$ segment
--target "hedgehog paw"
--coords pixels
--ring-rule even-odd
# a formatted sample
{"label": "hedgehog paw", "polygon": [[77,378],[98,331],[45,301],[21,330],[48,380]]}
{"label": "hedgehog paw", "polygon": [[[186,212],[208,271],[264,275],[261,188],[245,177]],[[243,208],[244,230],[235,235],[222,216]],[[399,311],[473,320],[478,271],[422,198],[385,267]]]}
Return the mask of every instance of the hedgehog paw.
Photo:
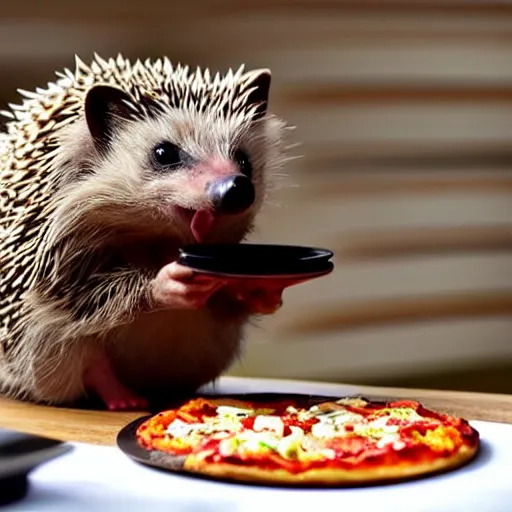
{"label": "hedgehog paw", "polygon": [[146,399],[135,394],[126,389],[125,388],[124,393],[117,393],[119,395],[108,398],[103,398],[103,399],[108,410],[113,411],[123,411],[142,410],[146,410],[149,408],[149,404]]}
{"label": "hedgehog paw", "polygon": [[254,290],[247,294],[240,294],[238,297],[244,304],[249,313],[253,314],[270,315],[274,313],[281,308],[283,303],[282,294],[282,290]]}
{"label": "hedgehog paw", "polygon": [[219,289],[225,284],[225,280],[212,276],[197,274],[191,269],[180,265],[176,262],[172,262],[161,269],[152,284],[152,293],[154,302],[156,307],[194,309],[198,309],[204,306],[213,293]]}
{"label": "hedgehog paw", "polygon": [[272,314],[276,312],[281,308],[283,304],[283,300],[281,294],[276,295],[270,294],[267,296],[257,297],[249,299],[248,304],[248,308],[251,313],[268,315]]}
{"label": "hedgehog paw", "polygon": [[85,386],[98,395],[105,405],[111,411],[148,410],[149,404],[145,398],[139,396],[130,390],[121,383],[111,367],[106,356],[102,355],[95,360],[84,372],[84,382]]}

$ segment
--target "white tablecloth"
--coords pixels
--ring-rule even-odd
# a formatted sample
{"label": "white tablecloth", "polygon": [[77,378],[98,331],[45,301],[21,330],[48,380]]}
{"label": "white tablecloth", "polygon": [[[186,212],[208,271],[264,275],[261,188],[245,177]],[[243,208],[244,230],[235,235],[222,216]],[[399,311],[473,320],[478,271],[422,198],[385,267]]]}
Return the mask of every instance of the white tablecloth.
{"label": "white tablecloth", "polygon": [[[473,421],[473,426],[480,431],[483,445],[482,455],[477,462],[461,470],[427,479],[388,486],[335,490],[298,490],[254,487],[200,480],[154,470],[134,462],[116,448],[76,444],[71,452],[42,466],[31,474],[31,489],[25,501],[7,507],[8,512],[27,511],[77,512],[86,511],[141,511],[147,507],[153,512],[229,512],[268,511],[275,509],[285,512],[301,509],[317,512],[321,509],[334,511],[423,512],[512,512],[512,425]],[[288,390],[290,383],[266,383],[267,388],[254,380],[244,381],[225,379],[221,391],[273,391]],[[294,391],[353,393],[355,388],[340,386],[304,383],[303,387],[291,386]]]}

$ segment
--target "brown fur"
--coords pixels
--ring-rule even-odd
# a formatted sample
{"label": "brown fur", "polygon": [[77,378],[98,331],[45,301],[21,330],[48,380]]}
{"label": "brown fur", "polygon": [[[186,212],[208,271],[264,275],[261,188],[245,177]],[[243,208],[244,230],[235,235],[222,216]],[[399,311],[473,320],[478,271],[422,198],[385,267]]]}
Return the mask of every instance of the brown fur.
{"label": "brown fur", "polygon": [[0,383],[7,395],[55,404],[70,403],[86,395],[83,380],[83,369],[97,350],[105,350],[119,378],[131,389],[144,393],[166,390],[190,390],[217,378],[238,356],[248,315],[222,292],[217,292],[207,305],[197,310],[155,309],[150,285],[160,268],[177,257],[179,247],[192,242],[189,224],[172,212],[174,204],[195,209],[204,205],[205,199],[198,187],[190,186],[190,176],[183,172],[157,177],[148,164],[148,155],[154,145],[163,139],[173,140],[200,161],[220,157],[227,158],[235,145],[242,144],[251,159],[257,199],[251,208],[240,216],[226,218],[211,232],[210,242],[240,242],[252,231],[256,216],[264,204],[271,176],[284,163],[283,148],[284,123],[268,114],[255,122],[241,117],[221,118],[206,110],[200,113],[189,110],[169,109],[153,118],[120,123],[107,156],[96,151],[84,116],[58,132],[59,147],[55,159],[55,193],[46,226],[33,257],[31,272],[37,276],[19,308],[23,317],[17,340],[0,361]]}

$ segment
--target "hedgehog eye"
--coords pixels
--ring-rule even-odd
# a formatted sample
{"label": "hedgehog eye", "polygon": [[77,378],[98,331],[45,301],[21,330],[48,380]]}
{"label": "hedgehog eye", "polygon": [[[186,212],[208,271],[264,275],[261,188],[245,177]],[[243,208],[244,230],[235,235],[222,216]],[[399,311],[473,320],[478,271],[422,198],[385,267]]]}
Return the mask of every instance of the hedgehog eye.
{"label": "hedgehog eye", "polygon": [[174,144],[170,142],[162,142],[155,146],[153,150],[153,154],[154,160],[157,165],[161,167],[172,168],[180,166],[183,162],[182,161],[182,153],[179,147]]}
{"label": "hedgehog eye", "polygon": [[252,174],[252,166],[248,156],[243,150],[239,149],[234,153],[234,160],[237,164],[239,168],[240,172],[250,178]]}

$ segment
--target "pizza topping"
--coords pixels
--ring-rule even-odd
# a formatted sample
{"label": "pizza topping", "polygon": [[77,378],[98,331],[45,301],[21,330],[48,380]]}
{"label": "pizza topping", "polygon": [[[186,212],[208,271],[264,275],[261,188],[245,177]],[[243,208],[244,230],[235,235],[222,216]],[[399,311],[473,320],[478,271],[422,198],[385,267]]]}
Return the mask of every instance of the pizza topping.
{"label": "pizza topping", "polygon": [[300,455],[303,451],[302,442],[304,438],[304,431],[298,427],[290,426],[291,434],[281,439],[277,447],[277,451],[280,455],[286,459],[299,459]]}
{"label": "pizza topping", "polygon": [[427,430],[423,435],[419,432],[412,432],[412,437],[416,440],[427,445],[432,449],[440,452],[453,450],[455,443],[453,437],[459,438],[458,432],[452,427],[446,427],[440,426],[435,429]]}
{"label": "pizza topping", "polygon": [[332,421],[335,425],[340,425],[351,422],[357,422],[361,421],[365,418],[360,415],[352,413],[344,409],[324,414],[318,417],[321,421]]}
{"label": "pizza topping", "polygon": [[364,438],[360,436],[354,436],[353,435],[346,437],[336,437],[329,439],[326,443],[326,447],[331,449],[335,451],[338,456],[342,457],[348,457],[352,456],[357,455],[363,451],[368,444],[368,441]]}
{"label": "pizza topping", "polygon": [[243,409],[225,406],[219,406],[216,410],[216,415],[203,416],[203,421],[199,422],[192,419],[190,414],[185,415],[188,421],[182,421],[183,414],[170,423],[166,431],[167,433],[175,438],[182,438],[193,435],[202,434],[213,434],[219,432],[230,432],[242,430],[243,426],[241,419],[249,417],[254,412],[249,409]]}
{"label": "pizza topping", "polygon": [[236,453],[240,443],[239,439],[235,437],[228,437],[227,439],[223,439],[219,444],[219,452],[221,456],[226,457],[230,457]]}
{"label": "pizza topping", "polygon": [[192,432],[200,430],[203,426],[203,424],[186,423],[179,419],[175,419],[168,427],[166,431],[167,433],[176,438],[186,437],[192,433]]}
{"label": "pizza topping", "polygon": [[383,448],[392,445],[394,450],[398,450],[402,449],[406,446],[404,442],[399,438],[401,437],[397,434],[386,434],[378,439],[376,446],[378,448]]}
{"label": "pizza topping", "polygon": [[425,418],[419,415],[415,409],[408,407],[398,407],[396,408],[384,408],[378,411],[373,412],[373,416],[374,415],[380,416],[385,415],[388,417],[395,418],[401,420],[405,420],[409,422],[414,421],[412,422],[421,421],[425,419]]}
{"label": "pizza topping", "polygon": [[224,456],[233,456],[238,455],[243,457],[249,453],[256,454],[271,451],[275,452],[286,458],[290,459],[297,458],[298,454],[301,449],[301,441],[303,437],[303,431],[297,427],[291,427],[292,431],[290,435],[283,437],[278,433],[270,431],[263,431],[257,432],[250,430],[240,432],[229,438],[222,441],[220,453]]}
{"label": "pizza topping", "polygon": [[251,409],[245,409],[237,407],[229,406],[218,406],[216,410],[217,414],[223,417],[232,418],[242,418],[250,416],[255,414],[255,411]]}
{"label": "pizza topping", "polygon": [[243,455],[247,453],[260,453],[263,451],[275,451],[278,443],[278,439],[276,435],[271,432],[256,432],[248,430],[240,433],[236,436],[238,451],[237,449],[238,454]]}
{"label": "pizza topping", "polygon": [[311,432],[314,436],[321,437],[332,437],[340,433],[345,431],[344,426],[348,424],[352,425],[360,422],[364,419],[361,415],[354,414],[344,408],[334,410],[334,411],[323,412],[316,406],[315,406],[309,410],[315,415],[315,417],[319,421],[311,426]]}
{"label": "pizza topping", "polygon": [[367,401],[361,398],[342,398],[338,400],[334,403],[346,406],[358,407],[361,408],[365,407],[368,403]]}
{"label": "pizza topping", "polygon": [[335,424],[331,422],[323,421],[312,425],[311,430],[311,434],[316,437],[321,438],[326,438],[333,437],[337,434],[338,430]]}
{"label": "pizza topping", "polygon": [[279,436],[283,436],[284,432],[284,426],[283,422],[279,416],[273,416],[269,415],[267,416],[263,415],[259,415],[255,417],[254,422],[252,427],[255,431],[270,430],[276,432]]}
{"label": "pizza topping", "polygon": [[389,433],[398,432],[399,428],[398,424],[394,422],[389,421],[393,418],[390,416],[381,416],[369,419],[369,423],[373,428],[380,429],[384,431]]}
{"label": "pizza topping", "polygon": [[355,425],[354,429],[354,433],[369,438],[380,439],[385,436],[390,435],[396,434],[399,429],[397,426],[389,426],[377,427],[371,424],[372,423],[366,424],[363,423]]}

